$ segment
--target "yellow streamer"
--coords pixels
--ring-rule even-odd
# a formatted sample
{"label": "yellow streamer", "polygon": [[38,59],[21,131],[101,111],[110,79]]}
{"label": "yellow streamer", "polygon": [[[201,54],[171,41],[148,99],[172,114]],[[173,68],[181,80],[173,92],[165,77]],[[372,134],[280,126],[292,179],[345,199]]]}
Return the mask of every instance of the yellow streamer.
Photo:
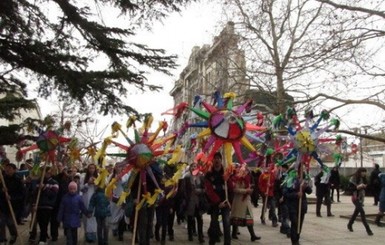
{"label": "yellow streamer", "polygon": [[[99,150],[94,157],[94,160],[97,161],[98,161],[98,159],[102,157],[105,158],[106,154],[106,150],[107,146],[111,144],[112,140],[112,136],[108,137],[106,137],[103,142],[102,145],[102,146]],[[105,160],[103,160],[102,165],[103,169],[105,166]]]}
{"label": "yellow streamer", "polygon": [[173,186],[172,190],[167,194],[166,199],[168,199],[174,195],[177,190],[177,187],[180,179],[182,175],[185,168],[186,168],[187,164],[181,164],[183,165],[178,165],[177,171],[174,173],[173,177],[169,179],[164,182],[165,187],[172,186]]}
{"label": "yellow streamer", "polygon": [[105,194],[108,198],[112,198],[112,194],[113,190],[117,187],[116,184],[117,181],[116,178],[112,178],[110,182],[107,186],[105,190]]}
{"label": "yellow streamer", "polygon": [[146,201],[150,199],[151,197],[151,195],[148,191],[147,193],[142,195],[142,199],[140,201],[136,206],[136,210],[140,210],[144,204],[145,202]]}
{"label": "yellow streamer", "polygon": [[225,93],[223,97],[226,99],[231,98],[231,99],[235,99],[236,97],[236,93],[232,92],[227,92],[229,93]]}
{"label": "yellow streamer", "polygon": [[183,173],[183,171],[187,165],[185,164],[181,164],[183,165],[179,165],[177,170],[174,174],[173,177],[165,181],[164,186],[165,184],[165,188],[166,187],[173,185],[177,185]]}
{"label": "yellow streamer", "polygon": [[137,119],[138,118],[134,115],[132,115],[132,117],[131,115],[127,121],[126,126],[128,128],[130,128],[132,125],[135,129],[135,122]]}
{"label": "yellow streamer", "polygon": [[150,114],[149,114],[145,117],[142,127],[142,131],[145,131],[147,128],[147,130],[151,127],[153,120],[153,116]]}
{"label": "yellow streamer", "polygon": [[168,164],[170,164],[171,165],[176,163],[180,161],[183,153],[181,145],[178,145],[174,150],[171,158],[168,160]]}
{"label": "yellow streamer", "polygon": [[162,130],[163,126],[165,123],[166,122],[163,121],[159,122],[159,126],[158,127],[151,137],[150,136],[149,142],[153,142],[158,135],[161,130]]}
{"label": "yellow streamer", "polygon": [[203,130],[198,134],[197,139],[198,139],[211,135],[211,133],[212,133],[210,128],[208,128]]}
{"label": "yellow streamer", "polygon": [[147,202],[149,206],[150,206],[154,205],[159,195],[159,194],[163,192],[161,189],[156,189],[154,193],[151,198],[148,199]]}
{"label": "yellow streamer", "polygon": [[129,194],[128,192],[124,192],[124,190],[121,194],[117,203],[118,206],[122,205],[125,201]]}
{"label": "yellow streamer", "polygon": [[101,188],[104,188],[106,185],[106,179],[109,174],[109,173],[106,169],[102,168],[101,169],[100,171],[99,169],[99,176],[95,179],[94,184]]}
{"label": "yellow streamer", "polygon": [[246,137],[242,137],[241,139],[241,143],[250,151],[251,151],[255,152],[256,150],[254,147]]}
{"label": "yellow streamer", "polygon": [[224,167],[227,168],[225,167],[232,164],[232,147],[231,143],[225,143],[224,146],[224,150],[225,158]]}

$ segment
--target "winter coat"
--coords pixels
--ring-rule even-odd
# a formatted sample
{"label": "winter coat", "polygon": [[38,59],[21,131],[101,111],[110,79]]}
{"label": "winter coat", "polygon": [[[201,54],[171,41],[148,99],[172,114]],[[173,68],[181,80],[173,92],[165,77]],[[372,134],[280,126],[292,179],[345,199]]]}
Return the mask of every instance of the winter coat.
{"label": "winter coat", "polygon": [[93,212],[95,217],[98,218],[105,218],[109,216],[111,216],[110,205],[110,203],[108,199],[105,195],[103,190],[97,190],[92,196],[90,201],[88,209],[89,213],[91,213]]}
{"label": "winter coat", "polygon": [[63,222],[63,227],[66,228],[77,228],[81,226],[81,223],[80,216],[82,212],[85,215],[87,215],[87,210],[83,202],[82,197],[78,194],[74,194],[66,193],[62,198],[60,205],[58,214],[57,219],[58,222]]}
{"label": "winter coat", "polygon": [[340,187],[340,177],[338,169],[333,169],[332,168],[330,177],[329,182],[332,188],[336,188],[335,189]]}
{"label": "winter coat", "polygon": [[381,191],[379,197],[379,201],[381,202],[385,202],[385,173],[380,173],[379,176],[380,181],[381,185]]}
{"label": "winter coat", "polygon": [[[17,175],[9,176],[3,173],[4,181],[6,185],[7,190],[10,197],[10,201],[14,210],[23,203],[23,201],[25,194],[25,188],[21,180]],[[9,213],[9,206],[6,199],[2,183],[0,183],[0,212]]]}
{"label": "winter coat", "polygon": [[325,196],[328,192],[330,189],[330,185],[329,183],[330,181],[324,179],[328,177],[323,175],[325,174],[322,171],[315,176],[314,183],[316,187],[316,196],[321,197]]}
{"label": "winter coat", "polygon": [[379,174],[382,172],[378,169],[374,169],[371,173],[370,175],[369,186],[369,187],[373,192],[378,194],[381,188],[381,184],[379,178]]}
{"label": "winter coat", "polygon": [[[38,204],[38,209],[53,209],[55,206],[59,188],[58,182],[51,177],[49,178],[45,178],[43,182],[43,186],[41,190],[40,197]],[[37,195],[39,188],[39,184],[37,184],[35,192],[35,197],[37,197]]]}
{"label": "winter coat", "polygon": [[357,187],[361,184],[367,184],[367,183],[365,178],[361,178],[359,181],[354,177],[356,176],[352,176],[349,181],[349,189],[352,190],[352,200],[353,202],[357,200],[362,204],[364,203],[365,195],[365,188],[358,190]]}
{"label": "winter coat", "polygon": [[[253,225],[253,209],[250,196],[251,192],[249,192],[250,188],[251,176],[247,175],[242,179],[233,179],[232,184],[233,195],[233,199],[231,207],[231,222],[233,225],[244,226]],[[248,181],[244,181],[245,178]]]}
{"label": "winter coat", "polygon": [[205,190],[210,203],[212,206],[216,206],[220,204],[222,202],[226,200],[225,184],[224,177],[224,172],[222,168],[220,171],[217,171],[213,170],[209,172],[205,175]]}
{"label": "winter coat", "polygon": [[57,209],[60,205],[62,198],[68,191],[68,186],[72,179],[63,172],[60,173],[56,175],[52,178],[58,182],[59,188],[56,200],[56,207]]}
{"label": "winter coat", "polygon": [[[295,179],[292,185],[288,187],[287,183],[284,185],[283,190],[283,194],[285,201],[286,204],[288,208],[289,212],[298,212],[299,200],[298,193],[300,189],[300,183],[299,178]],[[303,193],[301,201],[301,212],[306,213],[307,213],[307,199],[306,194],[311,194],[312,192],[310,185],[309,185],[302,189]]]}
{"label": "winter coat", "polygon": [[186,201],[187,204],[186,213],[184,213],[188,216],[194,216],[196,209],[198,209],[199,213],[202,214],[206,212],[208,208],[207,205],[208,203],[207,198],[204,191],[204,177],[200,174],[199,174],[195,176],[190,173],[189,172],[184,179],[184,197]]}

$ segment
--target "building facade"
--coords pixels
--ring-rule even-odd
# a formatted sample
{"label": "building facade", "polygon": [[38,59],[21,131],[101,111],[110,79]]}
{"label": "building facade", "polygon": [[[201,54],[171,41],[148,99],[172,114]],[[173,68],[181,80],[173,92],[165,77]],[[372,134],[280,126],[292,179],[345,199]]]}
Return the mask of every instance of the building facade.
{"label": "building facade", "polygon": [[[0,126],[8,126],[13,124],[17,124],[18,125],[24,122],[27,118],[39,119],[43,118],[42,117],[38,103],[35,100],[35,108],[37,109],[24,110],[20,110],[20,116],[16,118],[12,121],[7,120],[3,118],[0,118]],[[2,146],[7,158],[13,163],[18,164],[16,160],[16,153],[18,149],[13,145],[5,145],[3,146]],[[32,158],[32,152],[25,156],[24,157],[25,159]],[[1,94],[3,95],[0,95],[0,98],[5,96],[5,94]],[[22,96],[19,94],[15,94],[15,96]]]}
{"label": "building facade", "polygon": [[[244,51],[238,48],[238,42],[239,38],[234,29],[234,23],[228,22],[219,35],[215,37],[211,45],[207,44],[202,47],[195,46],[192,50],[187,66],[184,68],[170,93],[173,98],[175,106],[186,101],[189,105],[193,105],[194,98],[198,95],[203,100],[211,102],[214,92],[219,91],[222,95],[229,92],[234,92],[237,96],[234,101],[235,105],[244,103],[246,91],[250,89],[250,84],[246,77],[246,65]],[[191,160],[192,155],[189,149],[191,138],[197,133],[195,129],[190,128],[186,134],[180,140],[183,145],[187,146],[186,152],[187,160]],[[184,122],[197,120],[194,114],[191,112],[176,120],[172,124],[172,129],[176,130],[181,127]]]}
{"label": "building facade", "polygon": [[195,46],[192,50],[187,66],[183,70],[170,93],[174,100],[174,104],[176,105],[182,102],[187,102],[191,104],[195,96],[199,94],[203,98],[210,98],[215,91],[219,91],[223,94],[229,92],[235,92],[240,100],[244,94],[249,88],[249,83],[245,76],[246,72],[244,52],[238,48],[238,37],[234,31],[234,24],[230,21],[221,32],[219,36],[215,37],[211,46],[207,44],[202,47]]}

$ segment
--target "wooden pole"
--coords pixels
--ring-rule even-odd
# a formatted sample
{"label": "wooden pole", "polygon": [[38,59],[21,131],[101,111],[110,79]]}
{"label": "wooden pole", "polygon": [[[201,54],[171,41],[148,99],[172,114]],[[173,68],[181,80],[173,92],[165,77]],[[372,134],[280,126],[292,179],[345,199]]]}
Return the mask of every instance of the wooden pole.
{"label": "wooden pole", "polygon": [[224,202],[222,203],[226,204],[227,202],[228,207],[231,208],[231,205],[228,198],[228,187],[226,179],[224,182],[225,192],[225,198],[226,198]]}
{"label": "wooden pole", "polygon": [[[223,180],[224,178],[224,185],[225,197],[225,201],[222,203],[226,204],[226,202],[228,206],[231,210],[231,205],[229,201],[228,192],[228,187],[227,183],[228,179],[227,181],[224,177]],[[226,159],[226,157],[224,157],[224,164],[223,169],[226,170],[227,164],[228,166]]]}
{"label": "wooden pole", "polygon": [[138,206],[140,202],[141,190],[142,183],[141,182],[141,174],[139,174],[139,183],[137,197],[137,203],[135,207],[135,212],[134,223],[133,234],[132,241],[132,245],[135,245],[136,233],[137,229],[138,215],[139,211]]}
{"label": "wooden pole", "polygon": [[297,227],[297,234],[300,234],[301,227],[301,223],[302,199],[303,192],[302,187],[303,175],[302,166],[302,162],[300,162],[300,164],[298,168],[299,174],[300,185],[299,192],[301,192],[301,196],[299,197],[298,210]]}
{"label": "wooden pole", "polygon": [[46,173],[47,161],[45,161],[42,174],[40,180],[38,192],[37,196],[36,201],[33,207],[35,207],[35,211],[32,212],[32,216],[30,224],[30,232],[32,231],[35,224],[37,210],[39,203],[40,196],[41,194],[41,189],[42,191],[45,175]]}

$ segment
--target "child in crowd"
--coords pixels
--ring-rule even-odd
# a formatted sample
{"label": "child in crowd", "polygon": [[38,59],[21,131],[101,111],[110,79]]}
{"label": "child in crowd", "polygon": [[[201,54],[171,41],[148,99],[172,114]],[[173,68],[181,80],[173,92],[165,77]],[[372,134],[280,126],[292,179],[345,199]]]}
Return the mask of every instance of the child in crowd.
{"label": "child in crowd", "polygon": [[71,181],[68,186],[68,192],[62,198],[57,218],[58,222],[63,222],[64,233],[66,237],[66,245],[76,245],[78,240],[78,236],[77,231],[81,224],[80,214],[82,213],[87,216],[87,210],[80,195],[77,193],[78,187],[75,181]]}
{"label": "child in crowd", "polygon": [[107,197],[105,196],[104,189],[98,187],[95,192],[92,196],[89,205],[88,209],[89,213],[94,213],[94,217],[96,218],[97,226],[97,233],[98,245],[107,245],[108,243],[108,234],[107,217],[111,216],[110,205],[110,203]]}

